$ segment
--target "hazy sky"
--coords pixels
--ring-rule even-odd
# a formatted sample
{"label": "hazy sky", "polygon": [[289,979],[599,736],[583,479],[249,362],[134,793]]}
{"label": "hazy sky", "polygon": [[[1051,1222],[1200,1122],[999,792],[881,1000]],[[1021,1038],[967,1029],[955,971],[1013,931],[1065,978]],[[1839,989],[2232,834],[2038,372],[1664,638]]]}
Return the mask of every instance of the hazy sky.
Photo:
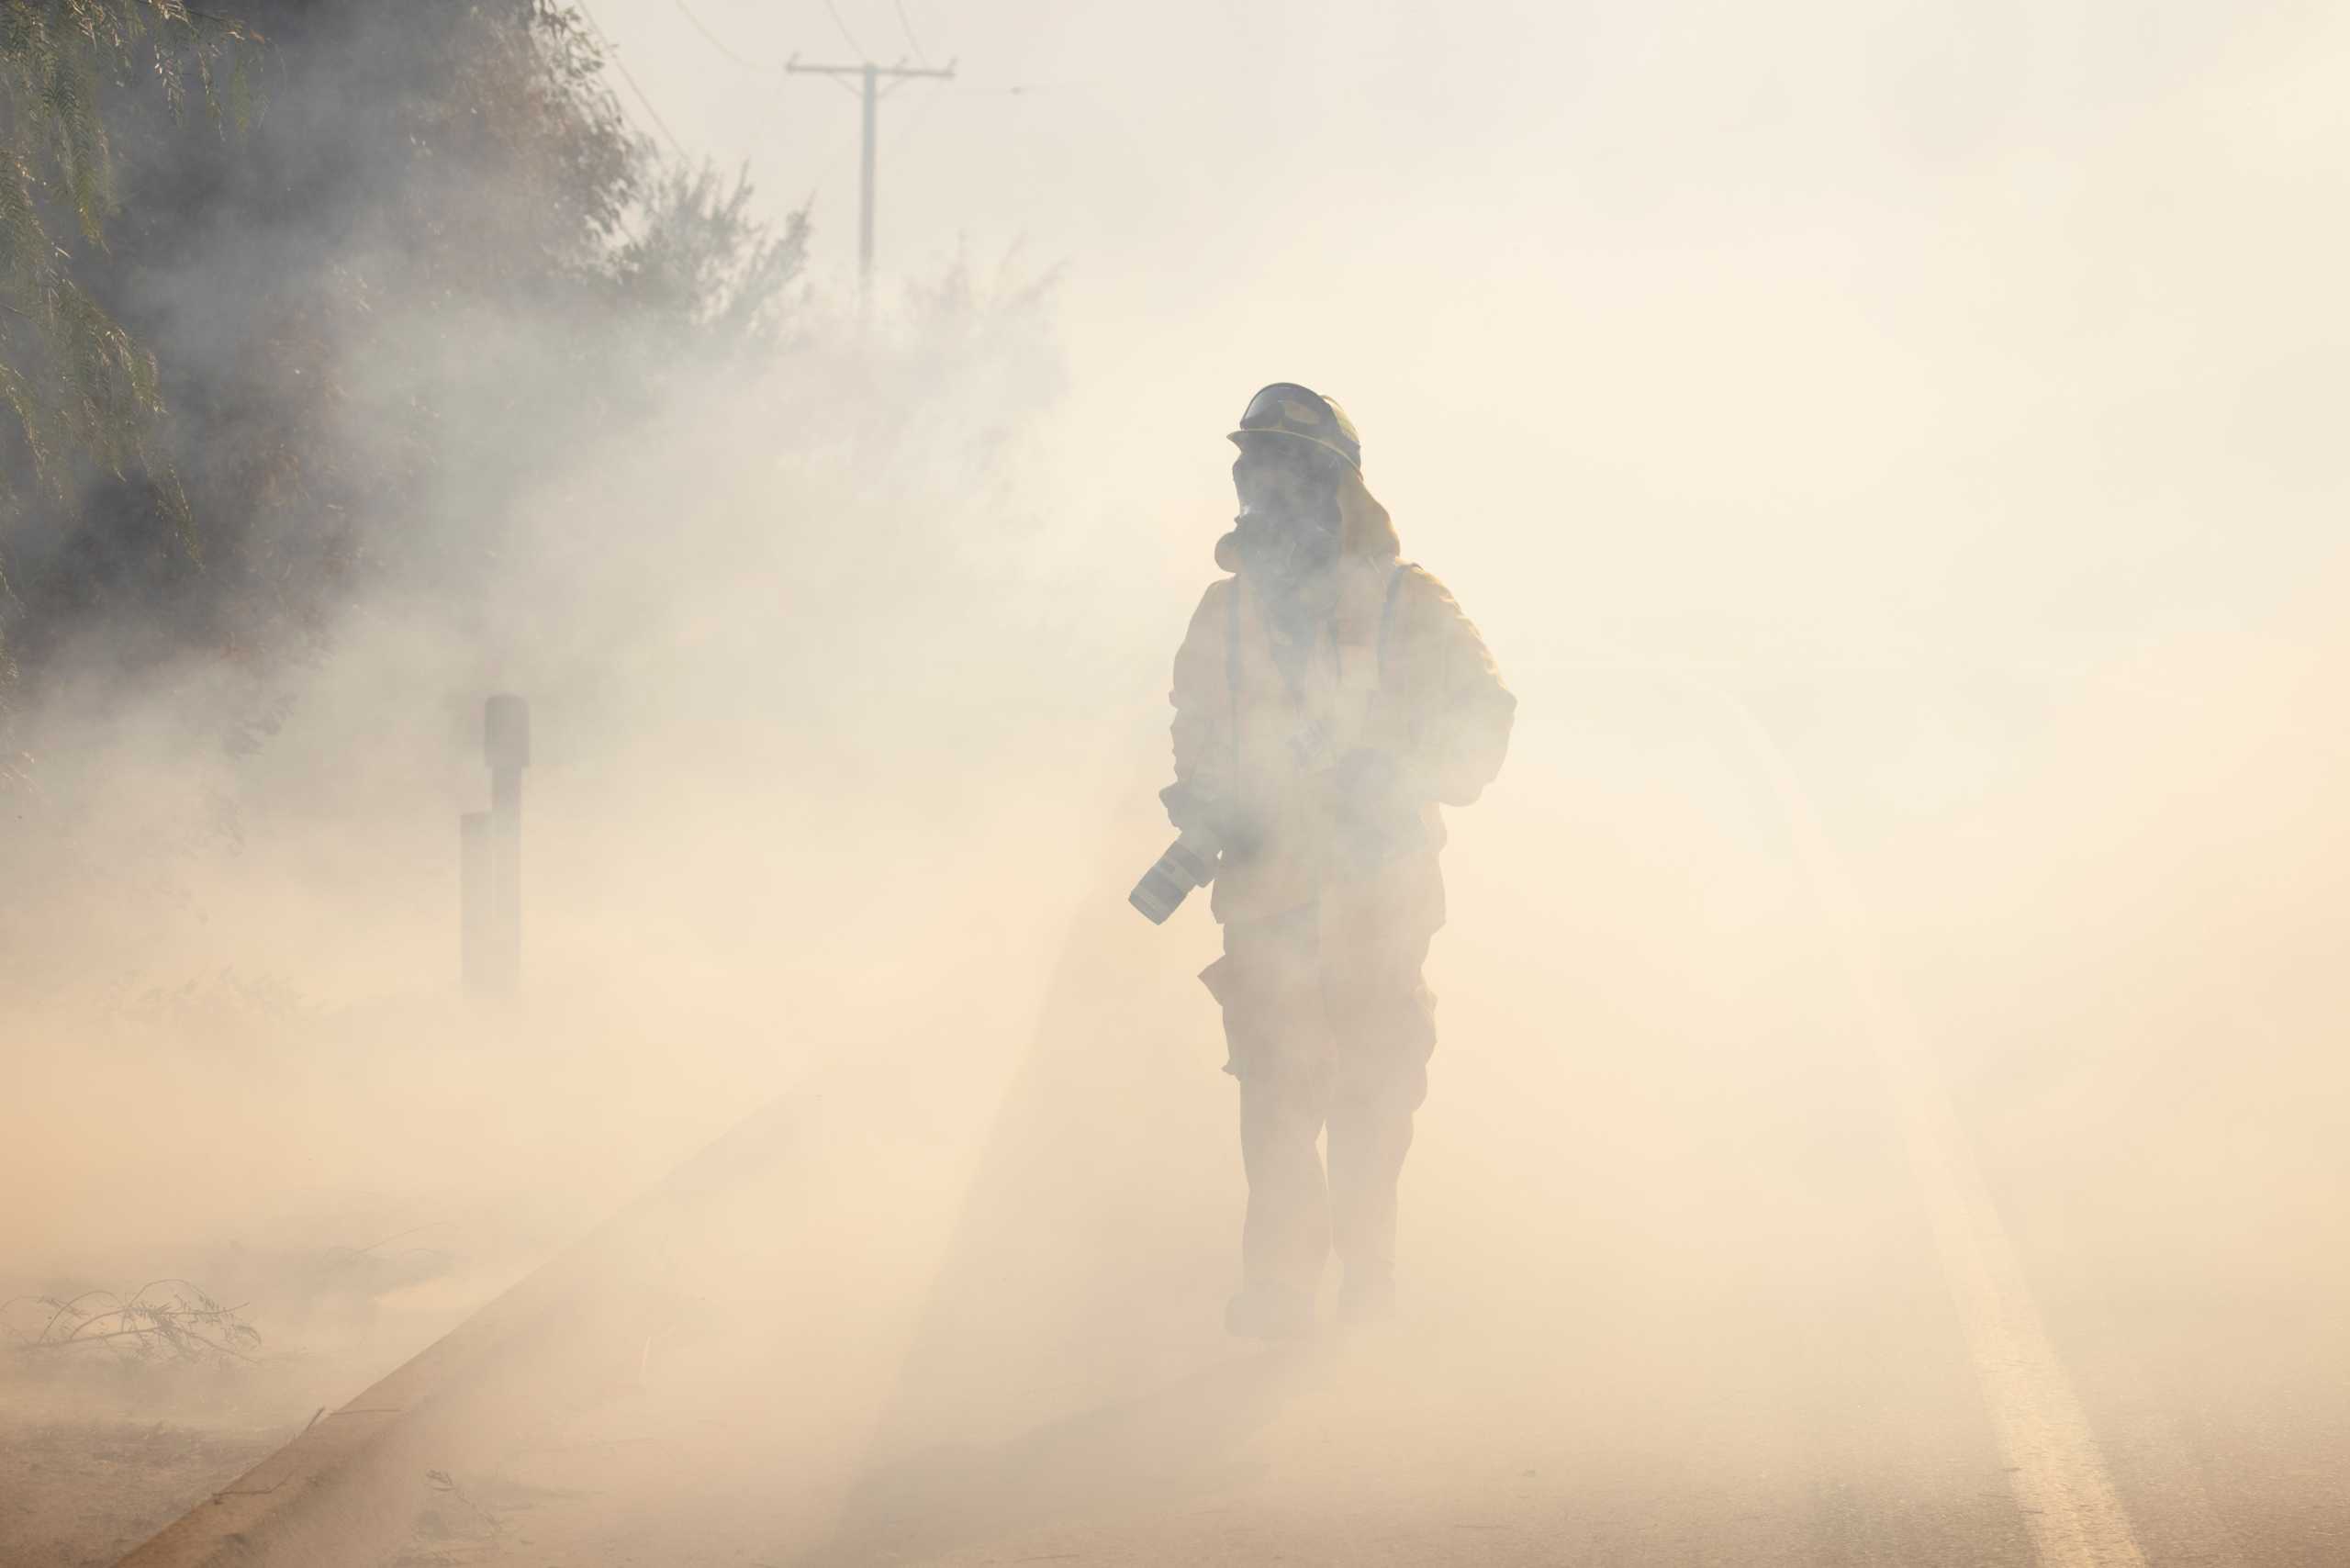
{"label": "hazy sky", "polygon": [[903,0],[595,0],[595,13],[651,102],[687,148],[749,169],[778,207],[814,195],[821,262],[839,278],[855,252],[856,98],[776,62],[877,57],[960,61],[957,83],[911,84],[883,106],[879,248],[884,278],[934,275],[961,245],[984,269],[1069,267],[1062,314],[1071,375],[1064,436],[1106,472],[1073,528],[1148,530],[1198,569],[1229,505],[1219,435],[1256,384],[1294,377],[1340,397],[1363,428],[1369,473],[1416,554],[1455,583],[1507,655],[1984,660],[2129,665],[2262,625],[2334,550],[2344,487],[2335,432],[2350,324],[2335,279],[2349,274],[2341,17],[2319,5],[2149,8],[2105,0],[1914,5],[1412,6],[1283,1],[1151,7]]}

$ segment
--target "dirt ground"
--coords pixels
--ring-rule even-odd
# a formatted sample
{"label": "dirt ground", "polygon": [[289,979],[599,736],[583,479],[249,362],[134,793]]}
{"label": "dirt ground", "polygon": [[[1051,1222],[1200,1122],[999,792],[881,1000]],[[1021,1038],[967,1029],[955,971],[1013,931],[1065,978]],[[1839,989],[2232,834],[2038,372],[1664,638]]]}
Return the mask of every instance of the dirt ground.
{"label": "dirt ground", "polygon": [[[232,1241],[80,1251],[40,1275],[0,1277],[0,1564],[17,1568],[110,1563],[282,1446],[316,1417],[443,1332],[517,1269],[480,1271],[447,1226],[413,1237],[392,1237],[363,1208],[348,1221],[361,1235],[388,1237],[383,1246],[248,1245]],[[140,1340],[45,1349],[30,1344],[51,1310],[42,1304],[95,1290],[127,1294],[158,1272],[183,1278],[235,1312],[255,1338],[237,1356],[187,1354]]]}
{"label": "dirt ground", "polygon": [[[128,1009],[18,1008],[29,1036],[73,1041],[73,1049],[28,1053],[12,1086],[0,1170],[43,1199],[0,1215],[0,1568],[110,1562],[438,1337],[698,1142],[730,1108],[690,1084],[667,1099],[636,1095],[632,1148],[562,1094],[560,1073],[617,1075],[602,1050],[643,1060],[640,1040],[625,1029],[551,1028],[554,1045],[518,1047],[499,1026],[442,1001],[333,1012],[265,1006],[229,984]],[[98,1289],[122,1293],[167,1275],[236,1308],[259,1337],[249,1361],[210,1364],[84,1349],[61,1355],[22,1348],[45,1316],[37,1300]],[[490,1181],[475,1155],[491,1118],[506,1162]],[[517,1109],[512,1083],[558,1083]],[[704,1100],[700,1121],[666,1119],[687,1099]],[[115,1119],[142,1114],[141,1136],[122,1137]]]}
{"label": "dirt ground", "polygon": [[285,1441],[299,1427],[272,1426],[237,1429],[116,1417],[42,1418],[11,1412],[0,1416],[0,1560],[17,1568],[97,1568],[117,1559]]}

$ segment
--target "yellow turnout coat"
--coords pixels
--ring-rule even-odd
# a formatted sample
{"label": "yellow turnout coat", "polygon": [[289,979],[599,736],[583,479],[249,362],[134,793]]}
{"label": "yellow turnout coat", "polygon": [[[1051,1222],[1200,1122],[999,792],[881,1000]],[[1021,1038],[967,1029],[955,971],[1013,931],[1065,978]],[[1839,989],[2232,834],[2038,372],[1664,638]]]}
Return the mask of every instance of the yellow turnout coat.
{"label": "yellow turnout coat", "polygon": [[[1432,574],[1399,561],[1398,538],[1388,514],[1350,470],[1341,487],[1342,542],[1336,612],[1293,678],[1278,666],[1255,587],[1241,576],[1235,535],[1218,543],[1217,564],[1234,574],[1208,586],[1174,663],[1172,732],[1176,781],[1192,795],[1229,803],[1250,821],[1253,842],[1225,852],[1214,887],[1211,909],[1219,923],[1257,921],[1319,902],[1353,906],[1388,924],[1431,932],[1443,923],[1443,891],[1436,857],[1445,839],[1440,806],[1471,804],[1500,770],[1516,706],[1475,627]],[[1333,768],[1358,749],[1383,753],[1394,762],[1401,793],[1418,812],[1420,830],[1402,851],[1366,857],[1335,808]]]}

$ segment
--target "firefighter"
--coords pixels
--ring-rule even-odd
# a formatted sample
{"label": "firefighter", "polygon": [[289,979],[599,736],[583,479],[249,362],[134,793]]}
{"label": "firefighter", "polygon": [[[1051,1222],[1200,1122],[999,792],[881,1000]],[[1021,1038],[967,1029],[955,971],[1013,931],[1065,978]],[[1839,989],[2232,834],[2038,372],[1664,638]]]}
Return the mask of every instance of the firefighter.
{"label": "firefighter", "polygon": [[[1365,487],[1358,433],[1336,402],[1299,385],[1277,382],[1256,394],[1232,434],[1239,517],[1214,552],[1225,577],[1208,587],[1174,662],[1174,784],[1162,793],[1176,826],[1219,843],[1211,904],[1225,951],[1200,977],[1223,1011],[1230,1073],[1237,1080],[1248,1204],[1242,1237],[1242,1287],[1226,1312],[1231,1332],[1272,1340],[1310,1331],[1325,1258],[1334,1247],[1342,1267],[1341,1322],[1376,1319],[1393,1310],[1397,1186],[1435,1042],[1434,999],[1421,974],[1430,940],[1446,917],[1438,856],[1445,835],[1440,807],[1472,804],[1502,765],[1516,706],[1476,629],[1433,575],[1402,561],[1391,517]],[[1327,1128],[1327,1170],[1316,1142]]]}

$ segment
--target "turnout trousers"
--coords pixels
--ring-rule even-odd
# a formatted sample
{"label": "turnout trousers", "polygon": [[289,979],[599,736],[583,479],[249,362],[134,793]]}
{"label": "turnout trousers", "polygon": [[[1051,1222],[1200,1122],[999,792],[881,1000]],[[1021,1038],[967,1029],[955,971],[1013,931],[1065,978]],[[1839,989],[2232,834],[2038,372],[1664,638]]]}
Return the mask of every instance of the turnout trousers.
{"label": "turnout trousers", "polygon": [[[1326,897],[1317,902],[1268,918],[1226,923],[1224,955],[1200,977],[1221,1005],[1229,1050],[1226,1068],[1239,1081],[1241,1148],[1249,1192],[1242,1239],[1244,1292],[1313,1299],[1326,1255],[1336,1247],[1349,1293],[1382,1293],[1392,1282],[1399,1181],[1435,1042],[1433,1000],[1422,971],[1437,920],[1383,901]],[[1327,1163],[1317,1148],[1326,1126]]]}

